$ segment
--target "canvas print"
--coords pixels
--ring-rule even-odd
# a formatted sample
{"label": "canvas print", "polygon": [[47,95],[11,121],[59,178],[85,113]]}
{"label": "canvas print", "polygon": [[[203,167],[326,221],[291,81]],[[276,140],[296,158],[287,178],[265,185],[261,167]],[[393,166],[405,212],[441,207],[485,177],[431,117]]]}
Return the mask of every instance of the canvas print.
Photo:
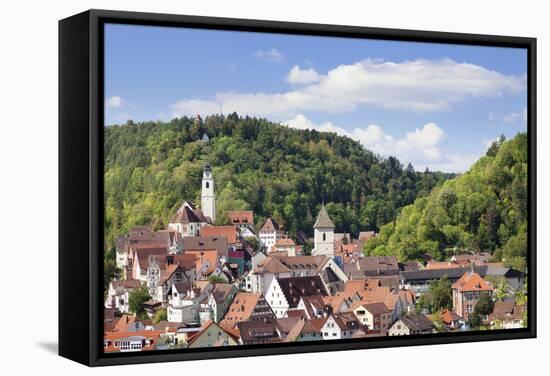
{"label": "canvas print", "polygon": [[152,26],[107,23],[104,27],[104,117],[103,137],[104,183],[103,346],[106,353],[281,345],[287,343],[373,341],[380,337],[453,335],[528,328],[528,211],[527,49],[515,48]]}

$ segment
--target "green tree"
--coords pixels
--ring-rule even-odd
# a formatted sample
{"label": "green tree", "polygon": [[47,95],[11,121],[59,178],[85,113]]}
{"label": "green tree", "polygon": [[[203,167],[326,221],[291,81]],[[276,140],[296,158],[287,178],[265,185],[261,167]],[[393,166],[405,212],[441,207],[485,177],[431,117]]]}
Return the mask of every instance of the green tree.
{"label": "green tree", "polygon": [[218,283],[227,283],[227,281],[224,277],[216,275],[212,275],[208,277],[208,281],[215,284]]}
{"label": "green tree", "polygon": [[129,312],[134,313],[139,317],[143,317],[145,314],[144,303],[151,299],[147,288],[143,287],[142,288],[136,289],[130,292],[129,297]]}
{"label": "green tree", "polygon": [[155,313],[153,317],[153,323],[156,324],[157,324],[162,321],[166,321],[167,319],[167,309],[165,308],[159,308]]}

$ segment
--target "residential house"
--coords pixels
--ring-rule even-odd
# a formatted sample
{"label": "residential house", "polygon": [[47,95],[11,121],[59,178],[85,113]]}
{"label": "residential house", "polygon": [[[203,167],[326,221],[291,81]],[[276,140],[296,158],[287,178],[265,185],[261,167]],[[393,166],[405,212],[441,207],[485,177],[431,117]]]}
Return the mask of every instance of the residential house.
{"label": "residential house", "polygon": [[524,322],[525,306],[517,305],[515,301],[512,300],[508,301],[499,301],[495,302],[492,314],[489,315],[489,323],[493,328],[511,329],[515,329],[524,327]]}
{"label": "residential house", "polygon": [[134,226],[129,231],[129,233],[123,236],[119,236],[116,241],[116,264],[120,269],[125,270],[128,265],[128,259],[130,255],[130,248],[136,249],[155,248],[164,248],[168,251],[176,252],[180,245],[180,240],[174,232],[166,231],[152,231],[146,226]]}
{"label": "residential house", "polygon": [[281,342],[284,338],[281,332],[281,328],[275,319],[265,319],[259,320],[244,321],[237,323],[237,329],[240,335],[240,342],[245,345],[254,345]]}
{"label": "residential house", "polygon": [[303,325],[296,328],[300,330],[295,334],[291,332],[286,336],[285,342],[289,342],[294,341],[298,342],[309,341],[317,341],[323,339],[322,332],[323,326],[327,319],[326,317],[323,317],[315,319],[303,319]]}
{"label": "residential house", "polygon": [[367,333],[387,333],[392,323],[392,311],[382,302],[369,303],[357,302],[352,305],[351,310],[355,315],[361,324],[362,325],[367,327]]}
{"label": "residential house", "polygon": [[454,312],[452,310],[446,309],[442,309],[440,312],[440,316],[441,322],[443,325],[445,329],[450,330],[459,329],[461,326],[462,317],[458,315]]}
{"label": "residential house", "polygon": [[288,238],[281,238],[276,241],[273,247],[267,252],[271,253],[275,252],[288,256],[296,256],[296,245],[294,241],[292,239]]}
{"label": "residential house", "polygon": [[265,247],[268,251],[275,245],[276,241],[284,236],[284,232],[273,218],[268,217],[264,223],[259,231],[259,237],[261,245]]}
{"label": "residential house", "polygon": [[192,285],[188,283],[183,282],[181,283],[174,283],[169,292],[169,297],[167,309],[167,318],[169,322],[184,323],[190,325],[199,325],[199,312],[198,295],[196,290],[200,293],[200,289],[194,289]]}
{"label": "residential house", "polygon": [[274,278],[265,296],[270,306],[277,318],[283,318],[289,309],[293,309],[297,307],[300,301],[303,296],[324,296],[328,295],[320,276],[309,276],[305,277]]}
{"label": "residential house", "polygon": [[105,308],[112,308],[122,313],[126,313],[129,312],[129,296],[130,292],[141,287],[141,282],[138,280],[112,280],[109,284],[107,295],[105,302]]}
{"label": "residential house", "polygon": [[483,296],[492,296],[493,288],[491,284],[483,279],[480,275],[474,272],[465,272],[459,280],[452,284],[453,304],[453,312],[464,318],[466,320],[468,320],[470,314],[474,313],[474,308],[478,300]]}
{"label": "residential house", "polygon": [[156,349],[157,341],[159,337],[164,332],[151,330],[143,331],[119,332],[108,332],[104,333],[104,352],[108,353],[119,352],[126,352],[147,351]]}
{"label": "residential house", "polygon": [[213,321],[211,320],[205,322],[201,330],[187,339],[188,348],[201,348],[210,347],[233,346],[238,345],[238,339],[231,333],[225,330]]}
{"label": "residential house", "polygon": [[323,340],[345,339],[352,338],[353,336],[362,326],[361,324],[353,312],[344,312],[337,314],[330,314],[327,318],[321,329]]}
{"label": "residential house", "polygon": [[[253,211],[227,211],[226,214],[229,219],[229,221],[232,225],[236,226],[240,229],[247,229],[252,231],[254,229],[254,220]],[[252,235],[255,236],[256,235],[252,232]]]}
{"label": "residential house", "polygon": [[184,253],[196,253],[201,251],[212,250],[216,250],[220,258],[222,264],[227,260],[228,252],[228,240],[226,236],[195,236],[193,237],[185,237],[182,241],[182,245]]}
{"label": "residential house", "polygon": [[408,314],[404,315],[393,324],[390,328],[388,334],[390,336],[413,335],[426,334],[430,334],[434,332],[435,327],[431,320],[428,319],[425,315],[421,314]]}
{"label": "residential house", "polygon": [[252,270],[246,277],[246,291],[248,292],[261,293],[265,295],[270,285],[275,278],[287,278],[292,276],[292,271],[286,266],[276,257],[267,257],[265,260],[260,262],[257,267]]}
{"label": "residential house", "polygon": [[210,319],[217,323],[221,320],[227,311],[233,299],[239,290],[232,284],[216,283],[214,289],[210,293],[208,297],[208,306],[210,314]]}

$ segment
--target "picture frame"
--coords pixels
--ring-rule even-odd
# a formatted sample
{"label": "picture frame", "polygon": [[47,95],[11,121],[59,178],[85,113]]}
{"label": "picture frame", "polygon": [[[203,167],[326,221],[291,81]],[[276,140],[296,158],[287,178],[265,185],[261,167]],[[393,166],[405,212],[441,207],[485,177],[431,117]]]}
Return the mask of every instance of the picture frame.
{"label": "picture frame", "polygon": [[[535,338],[537,333],[536,300],[536,77],[536,39],[532,38],[393,29],[210,17],[99,10],[93,9],[59,21],[59,355],[89,366],[105,366],[110,365],[302,353],[486,341]],[[527,257],[528,307],[528,328],[493,330],[486,332],[435,333],[428,335],[414,335],[399,337],[380,337],[301,343],[277,343],[265,345],[246,345],[230,348],[223,347],[108,354],[103,352],[103,246],[103,162],[104,86],[104,26],[109,23],[131,25],[142,25],[197,29],[319,36],[459,45],[522,48],[527,50],[527,68],[528,198],[528,253]]]}

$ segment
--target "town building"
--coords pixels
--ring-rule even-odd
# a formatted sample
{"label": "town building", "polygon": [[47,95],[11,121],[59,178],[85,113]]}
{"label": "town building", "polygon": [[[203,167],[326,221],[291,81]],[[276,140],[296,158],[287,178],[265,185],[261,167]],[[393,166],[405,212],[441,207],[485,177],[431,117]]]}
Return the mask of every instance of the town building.
{"label": "town building", "polygon": [[235,328],[238,323],[242,321],[257,320],[261,320],[269,318],[276,318],[271,308],[262,294],[258,293],[251,293],[239,292],[235,296],[224,317],[220,324],[222,327]]}
{"label": "town building", "polygon": [[297,308],[301,298],[305,296],[324,296],[328,295],[320,276],[309,276],[306,277],[274,278],[271,283],[265,295],[266,299],[277,318],[284,318],[288,310]]}
{"label": "town building", "polygon": [[452,284],[453,306],[453,312],[467,320],[474,311],[475,306],[478,300],[483,296],[492,296],[493,288],[491,284],[483,279],[480,275],[472,271],[468,272],[464,272],[461,278]]}
{"label": "town building", "polygon": [[403,316],[394,323],[390,328],[388,332],[389,336],[413,335],[426,334],[430,334],[434,332],[435,327],[431,320],[428,319],[425,315],[417,313],[418,314],[408,314]]}
{"label": "town building", "polygon": [[188,348],[221,347],[224,346],[233,346],[238,345],[238,338],[234,335],[225,330],[213,321],[209,319],[203,326],[201,330],[187,339]]}
{"label": "town building", "polygon": [[259,239],[262,246],[266,248],[268,252],[269,252],[276,242],[284,236],[284,232],[273,218],[268,217],[264,223],[259,231]]}
{"label": "town building", "polygon": [[323,340],[331,340],[352,338],[355,333],[361,328],[361,324],[353,312],[345,312],[338,314],[330,314],[321,329]]}
{"label": "town building", "polygon": [[314,225],[314,248],[312,251],[312,255],[322,255],[333,256],[335,248],[334,239],[334,229],[335,227],[328,214],[323,203],[319,212],[318,216]]}
{"label": "town building", "polygon": [[209,224],[210,220],[204,215],[202,210],[194,207],[191,203],[184,201],[170,220],[168,224],[168,229],[177,233],[184,237],[198,236],[200,234],[201,228]]}

